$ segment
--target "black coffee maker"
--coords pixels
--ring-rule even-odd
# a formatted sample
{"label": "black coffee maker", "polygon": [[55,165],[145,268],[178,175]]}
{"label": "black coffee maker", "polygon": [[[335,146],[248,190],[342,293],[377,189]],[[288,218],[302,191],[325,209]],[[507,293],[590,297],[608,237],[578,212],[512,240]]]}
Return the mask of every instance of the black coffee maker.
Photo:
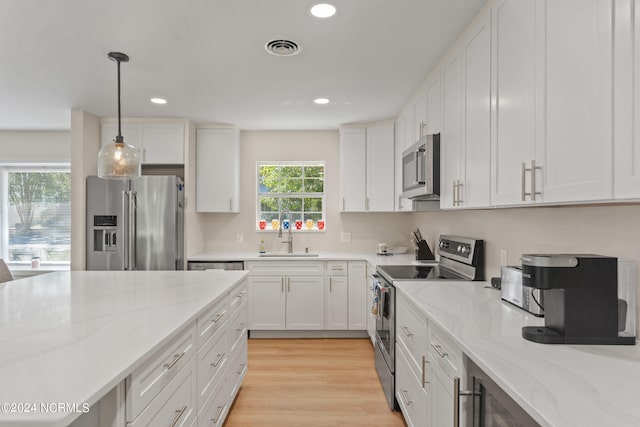
{"label": "black coffee maker", "polygon": [[598,255],[566,254],[523,254],[522,259],[522,277],[523,285],[544,290],[545,327],[528,326],[523,328],[522,335],[525,339],[536,342],[550,344],[606,344],[631,345],[635,344],[635,336],[621,336],[619,332],[623,330],[626,319],[626,301],[618,299],[618,258]]}

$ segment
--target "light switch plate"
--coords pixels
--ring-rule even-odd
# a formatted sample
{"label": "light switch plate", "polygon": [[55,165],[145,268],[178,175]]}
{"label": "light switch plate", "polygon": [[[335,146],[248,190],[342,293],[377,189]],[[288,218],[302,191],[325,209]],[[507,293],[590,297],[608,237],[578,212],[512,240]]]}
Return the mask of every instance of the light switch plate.
{"label": "light switch plate", "polygon": [[236,238],[237,243],[243,243],[243,234],[241,233],[237,233],[237,240]]}
{"label": "light switch plate", "polygon": [[344,243],[351,243],[351,233],[341,233],[341,242]]}

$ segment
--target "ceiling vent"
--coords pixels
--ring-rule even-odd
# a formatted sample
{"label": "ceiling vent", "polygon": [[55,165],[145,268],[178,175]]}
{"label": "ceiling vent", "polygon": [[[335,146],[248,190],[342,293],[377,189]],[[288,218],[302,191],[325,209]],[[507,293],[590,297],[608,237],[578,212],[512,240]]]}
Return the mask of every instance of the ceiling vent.
{"label": "ceiling vent", "polygon": [[277,56],[292,56],[297,54],[301,51],[302,47],[299,43],[291,40],[283,39],[275,39],[270,41],[265,44],[265,49],[270,53]]}

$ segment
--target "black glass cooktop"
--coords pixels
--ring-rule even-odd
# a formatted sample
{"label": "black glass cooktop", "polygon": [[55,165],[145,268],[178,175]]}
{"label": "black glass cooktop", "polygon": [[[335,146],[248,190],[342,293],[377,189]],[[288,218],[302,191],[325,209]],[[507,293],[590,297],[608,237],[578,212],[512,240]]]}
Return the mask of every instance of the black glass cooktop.
{"label": "black glass cooktop", "polygon": [[414,265],[390,265],[386,266],[378,266],[377,270],[389,281],[400,280],[460,280],[464,278],[448,270],[444,269],[437,265],[426,266]]}

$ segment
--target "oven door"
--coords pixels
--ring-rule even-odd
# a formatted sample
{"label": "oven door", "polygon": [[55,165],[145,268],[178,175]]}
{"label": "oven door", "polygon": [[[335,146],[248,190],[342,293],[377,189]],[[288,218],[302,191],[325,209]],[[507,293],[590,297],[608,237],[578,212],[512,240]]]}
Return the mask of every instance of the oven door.
{"label": "oven door", "polygon": [[395,372],[395,288],[380,276],[374,275],[374,291],[378,299],[378,311],[376,319],[376,337],[384,358],[391,372]]}
{"label": "oven door", "polygon": [[540,425],[476,365],[471,360],[467,359],[467,365],[468,385],[474,385],[472,389],[473,393],[469,393],[466,409],[467,413],[467,427],[501,427],[505,426],[514,427],[539,427]]}

